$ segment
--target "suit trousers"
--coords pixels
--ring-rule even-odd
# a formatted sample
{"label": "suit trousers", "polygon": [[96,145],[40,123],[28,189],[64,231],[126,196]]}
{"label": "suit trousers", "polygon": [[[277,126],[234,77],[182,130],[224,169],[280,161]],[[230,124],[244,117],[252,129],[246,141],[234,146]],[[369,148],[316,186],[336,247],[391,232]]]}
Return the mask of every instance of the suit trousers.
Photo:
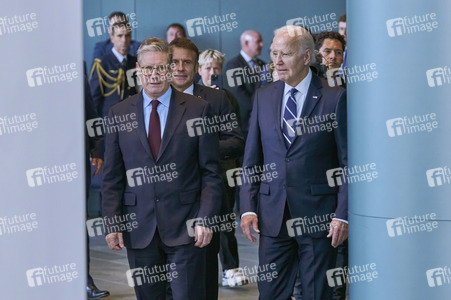
{"label": "suit trousers", "polygon": [[[134,287],[136,296],[138,300],[162,300],[166,299],[183,300],[189,300],[206,299],[205,292],[205,273],[206,253],[205,248],[201,248],[195,247],[193,243],[185,245],[170,247],[164,244],[159,236],[158,227],[155,235],[149,245],[143,249],[133,249],[127,248],[127,253],[130,269],[141,268],[148,270],[150,276],[140,281],[141,285],[135,283]],[[166,295],[169,288],[172,295]]]}
{"label": "suit trousers", "polygon": [[[326,271],[335,267],[337,251],[332,247],[330,238],[313,238],[307,235],[303,235],[294,237],[289,237],[285,222],[286,220],[290,219],[286,209],[284,220],[280,233],[277,237],[271,237],[260,234],[259,249],[259,262],[260,270],[265,270],[265,266],[274,264],[277,277],[271,280],[258,280],[259,300],[284,300],[291,299],[297,275],[299,270],[300,278],[302,286],[302,300],[323,300],[332,299],[333,291],[327,282]],[[258,278],[266,278],[262,273]]]}

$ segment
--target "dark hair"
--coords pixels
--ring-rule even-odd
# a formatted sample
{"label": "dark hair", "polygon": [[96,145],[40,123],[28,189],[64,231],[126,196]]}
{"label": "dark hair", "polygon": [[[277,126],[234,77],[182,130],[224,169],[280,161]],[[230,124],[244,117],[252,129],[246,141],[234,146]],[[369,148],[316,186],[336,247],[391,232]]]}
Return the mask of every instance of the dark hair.
{"label": "dark hair", "polygon": [[346,22],[346,14],[343,14],[341,17],[340,15],[339,22]]}
{"label": "dark hair", "polygon": [[113,12],[108,16],[108,20],[110,20],[114,17],[118,17],[120,20],[120,22],[128,22],[128,18],[127,17],[124,13],[119,11],[114,11],[116,12]]}
{"label": "dark hair", "polygon": [[344,52],[346,44],[346,43],[343,36],[338,33],[339,32],[332,31],[328,31],[326,32],[322,32],[316,35],[315,40],[315,46],[316,50],[319,50],[322,46],[325,39],[334,39],[340,41],[342,45],[342,49]]}
{"label": "dark hair", "polygon": [[179,28],[183,33],[184,37],[186,37],[186,32],[184,26],[178,23],[173,23],[171,24],[167,27],[166,32],[171,28],[174,27]]}
{"label": "dark hair", "polygon": [[128,30],[131,31],[131,27],[129,23],[126,21],[124,22],[117,22],[113,24],[112,24],[111,28],[113,36],[115,32],[115,28],[123,28]]}
{"label": "dark hair", "polygon": [[193,63],[197,63],[199,58],[199,50],[197,46],[190,40],[186,38],[176,38],[169,44],[170,50],[170,56],[172,61],[172,55],[174,47],[190,50],[194,51],[196,55],[195,62]]}

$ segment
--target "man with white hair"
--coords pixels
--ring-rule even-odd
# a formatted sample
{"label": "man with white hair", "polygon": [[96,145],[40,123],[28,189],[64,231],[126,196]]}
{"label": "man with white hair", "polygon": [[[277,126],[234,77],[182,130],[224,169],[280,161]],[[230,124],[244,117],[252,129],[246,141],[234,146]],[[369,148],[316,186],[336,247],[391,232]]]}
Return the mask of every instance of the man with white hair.
{"label": "man with white hair", "polygon": [[[240,37],[241,50],[239,55],[229,60],[225,67],[229,86],[231,91],[237,99],[239,104],[241,115],[241,127],[243,135],[246,139],[249,124],[248,124],[250,115],[252,108],[252,97],[256,89],[267,83],[266,76],[268,74],[266,65],[264,61],[258,58],[261,54],[263,46],[263,42],[261,34],[254,30],[245,30]],[[265,77],[265,81],[261,79]]]}
{"label": "man with white hair", "polygon": [[[253,101],[253,106],[243,162],[242,185],[240,190],[241,226],[244,235],[252,242],[258,240],[251,233],[251,228],[259,234],[259,278],[267,278],[268,272],[277,275],[268,280],[258,282],[260,300],[290,299],[299,268],[302,287],[303,300],[317,300],[332,299],[332,290],[327,281],[333,281],[343,275],[336,272],[331,274],[330,270],[335,268],[336,248],[348,237],[347,210],[347,183],[342,174],[347,164],[347,141],[346,90],[340,87],[330,87],[327,82],[314,75],[309,67],[314,61],[314,42],[309,32],[302,27],[289,25],[276,30],[271,49],[271,56],[280,80],[256,91]],[[260,180],[254,180],[256,170],[260,171]]]}

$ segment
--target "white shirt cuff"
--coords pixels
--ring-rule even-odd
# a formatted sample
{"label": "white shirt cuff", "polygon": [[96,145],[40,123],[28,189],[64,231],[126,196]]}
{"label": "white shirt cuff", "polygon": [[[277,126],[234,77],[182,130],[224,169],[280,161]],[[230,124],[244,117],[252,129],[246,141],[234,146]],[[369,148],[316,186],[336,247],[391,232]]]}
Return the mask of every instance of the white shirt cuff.
{"label": "white shirt cuff", "polygon": [[337,220],[345,223],[348,224],[348,221],[346,220],[341,219],[337,218],[333,218],[332,220]]}
{"label": "white shirt cuff", "polygon": [[257,214],[253,212],[246,212],[242,214],[241,217],[242,218],[247,215],[253,215],[257,216]]}

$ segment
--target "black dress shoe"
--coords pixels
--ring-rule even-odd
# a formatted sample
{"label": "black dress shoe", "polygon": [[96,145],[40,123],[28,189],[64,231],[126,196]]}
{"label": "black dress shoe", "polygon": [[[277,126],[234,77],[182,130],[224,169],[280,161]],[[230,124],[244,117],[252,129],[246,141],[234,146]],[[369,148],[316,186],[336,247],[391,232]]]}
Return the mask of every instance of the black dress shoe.
{"label": "black dress shoe", "polygon": [[110,295],[109,291],[102,291],[98,289],[95,285],[89,285],[85,288],[87,289],[87,293],[88,299],[95,299],[107,297]]}

